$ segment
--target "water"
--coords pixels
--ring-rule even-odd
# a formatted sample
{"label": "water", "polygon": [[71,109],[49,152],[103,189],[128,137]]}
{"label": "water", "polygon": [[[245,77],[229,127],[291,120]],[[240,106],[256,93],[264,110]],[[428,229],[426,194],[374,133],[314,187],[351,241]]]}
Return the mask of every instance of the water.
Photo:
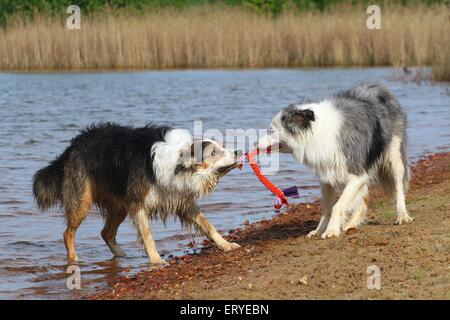
{"label": "water", "polygon": [[[148,267],[146,255],[136,244],[136,232],[128,220],[119,229],[118,240],[129,257],[115,260],[99,235],[103,220],[94,210],[80,227],[77,236],[77,247],[82,275],[82,291],[71,291],[66,288],[66,254],[62,238],[64,223],[62,212],[56,209],[49,213],[39,213],[34,206],[31,193],[32,174],[61,152],[78,130],[95,121],[107,120],[138,126],[150,121],[169,123],[192,130],[194,120],[203,120],[203,129],[267,128],[272,116],[280,109],[304,95],[314,99],[351,86],[362,80],[380,81],[391,88],[407,111],[409,119],[409,160],[414,161],[426,153],[450,150],[450,99],[448,85],[422,86],[389,81],[393,69],[356,69],[292,70],[216,71],[186,71],[115,73],[0,74],[0,298],[56,299],[76,298],[111,284],[118,275],[129,274]],[[275,213],[272,206],[273,198],[255,178],[247,165],[242,172],[233,171],[223,179],[216,192],[200,202],[208,218],[222,232],[241,226],[244,220],[255,221],[271,217]],[[291,202],[310,201],[318,196],[318,181],[310,170],[294,162],[290,156],[285,155],[280,158],[282,170],[270,178],[281,187],[299,185],[301,197]],[[184,254],[192,238],[187,231],[181,231],[178,223],[169,222],[166,227],[158,223],[153,223],[158,250],[166,256]]]}

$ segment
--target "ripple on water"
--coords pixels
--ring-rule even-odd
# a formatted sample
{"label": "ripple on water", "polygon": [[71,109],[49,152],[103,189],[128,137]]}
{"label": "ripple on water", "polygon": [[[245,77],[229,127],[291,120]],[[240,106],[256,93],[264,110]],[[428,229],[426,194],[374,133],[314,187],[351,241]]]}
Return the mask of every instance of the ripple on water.
{"label": "ripple on water", "polygon": [[20,200],[7,200],[3,201],[0,201],[0,205],[9,205],[22,204],[26,203],[26,201]]}
{"label": "ripple on water", "polygon": [[7,246],[22,247],[26,246],[39,247],[43,248],[47,246],[47,244],[45,243],[39,243],[31,241],[27,241],[21,240],[23,241],[18,241],[7,243]]}

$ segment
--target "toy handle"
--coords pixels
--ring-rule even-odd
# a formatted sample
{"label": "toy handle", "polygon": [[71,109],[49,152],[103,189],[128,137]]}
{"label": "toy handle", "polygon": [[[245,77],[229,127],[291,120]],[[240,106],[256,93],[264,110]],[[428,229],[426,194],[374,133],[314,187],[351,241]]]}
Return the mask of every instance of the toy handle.
{"label": "toy handle", "polygon": [[279,208],[280,210],[283,204],[288,205],[289,205],[287,201],[287,199],[281,199],[280,197],[276,196],[276,198],[274,200],[274,208],[278,210]]}
{"label": "toy handle", "polygon": [[[275,185],[263,175],[259,166],[254,158],[259,154],[259,150],[258,149],[246,154],[246,158],[247,158],[251,167],[255,174],[264,186],[272,192],[273,194],[277,196],[274,206],[275,209],[280,209],[283,204],[288,205],[288,201],[282,190]],[[266,150],[269,154],[270,149]]]}

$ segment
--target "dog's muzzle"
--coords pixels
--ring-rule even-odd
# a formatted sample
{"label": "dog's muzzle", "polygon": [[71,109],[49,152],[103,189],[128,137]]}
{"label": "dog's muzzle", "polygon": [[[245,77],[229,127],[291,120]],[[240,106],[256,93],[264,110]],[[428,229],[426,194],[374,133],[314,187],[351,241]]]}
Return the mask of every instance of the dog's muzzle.
{"label": "dog's muzzle", "polygon": [[217,173],[224,175],[225,174],[232,170],[232,169],[240,167],[242,162],[243,153],[241,150],[238,150],[234,151],[234,163],[228,166],[220,167],[222,168],[217,169]]}
{"label": "dog's muzzle", "polygon": [[223,175],[227,173],[235,168],[237,168],[242,164],[235,162],[237,163],[235,163],[231,165],[222,167],[218,169],[217,168],[217,173],[221,174]]}

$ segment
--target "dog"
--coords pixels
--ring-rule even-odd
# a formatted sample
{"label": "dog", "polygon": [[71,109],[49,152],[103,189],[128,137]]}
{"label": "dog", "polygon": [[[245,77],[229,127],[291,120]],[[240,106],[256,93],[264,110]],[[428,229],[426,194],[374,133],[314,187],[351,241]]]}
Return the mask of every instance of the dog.
{"label": "dog", "polygon": [[[256,147],[263,151],[269,148],[273,151],[292,154],[297,161],[305,164],[313,169],[320,179],[321,199],[321,217],[317,228],[309,233],[306,237],[319,236],[324,239],[339,235],[344,231],[360,226],[365,220],[368,207],[368,198],[369,186],[380,184],[387,193],[396,196],[397,216],[396,224],[400,224],[414,220],[408,214],[405,203],[405,194],[409,180],[409,169],[407,164],[405,127],[407,122],[406,116],[393,94],[384,86],[374,83],[362,83],[348,90],[340,92],[320,102],[316,102],[305,99],[299,103],[290,105],[277,114],[273,119],[268,134],[258,140]],[[334,200],[336,192],[343,192],[335,204]]]}
{"label": "dog", "polygon": [[106,220],[101,235],[113,254],[120,257],[125,256],[124,252],[116,242],[117,229],[127,216],[131,217],[151,263],[158,264],[166,263],[160,256],[155,246],[149,220],[156,218],[166,220],[169,215],[176,215],[184,226],[193,226],[207,236],[222,250],[227,251],[239,248],[239,244],[227,242],[208,221],[196,203],[196,199],[213,191],[221,178],[234,168],[239,166],[238,160],[241,156],[241,152],[224,148],[215,141],[207,139],[194,139],[187,130],[157,125],[152,125],[136,128],[110,123],[101,123],[90,126],[73,139],[65,151],[47,166],[36,172],[33,178],[33,194],[39,209],[44,210],[59,204],[64,209],[67,226],[64,235],[68,261],[78,261],[75,247],[75,238],[76,232],[92,205],[96,205]]}

